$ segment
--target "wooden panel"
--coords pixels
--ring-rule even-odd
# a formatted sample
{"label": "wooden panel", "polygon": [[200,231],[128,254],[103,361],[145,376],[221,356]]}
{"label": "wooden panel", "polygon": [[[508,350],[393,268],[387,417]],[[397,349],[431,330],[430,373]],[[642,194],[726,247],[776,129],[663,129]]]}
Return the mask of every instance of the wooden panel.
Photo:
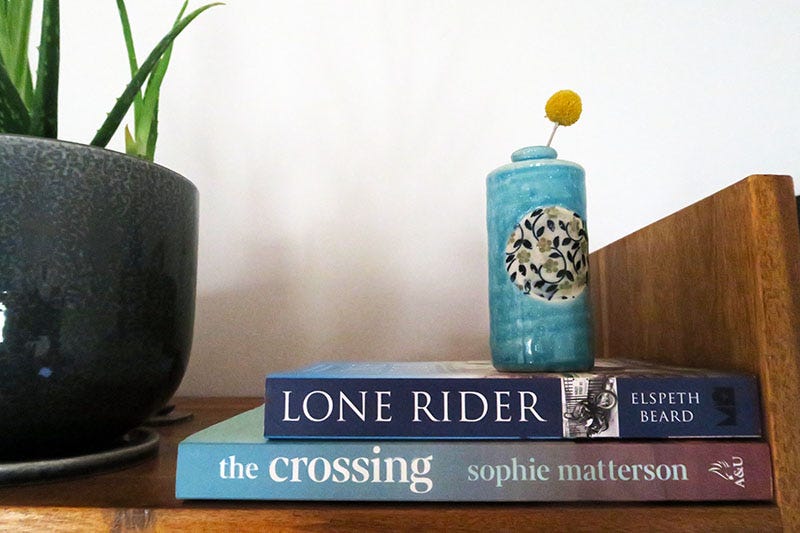
{"label": "wooden panel", "polygon": [[750,371],[759,375],[765,414],[765,430],[771,446],[776,480],[777,501],[788,528],[800,531],[800,496],[797,490],[800,454],[800,428],[788,403],[800,385],[800,234],[791,178],[785,176],[752,176],[596,252],[591,256],[592,288],[597,334],[598,354],[602,357],[633,357],[693,366]]}

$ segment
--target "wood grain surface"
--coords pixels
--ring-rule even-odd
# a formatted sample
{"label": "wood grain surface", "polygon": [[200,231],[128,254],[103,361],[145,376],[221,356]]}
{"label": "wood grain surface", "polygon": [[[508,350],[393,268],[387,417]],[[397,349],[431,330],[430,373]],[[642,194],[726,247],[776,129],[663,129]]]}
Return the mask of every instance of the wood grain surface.
{"label": "wood grain surface", "polygon": [[777,503],[788,529],[800,532],[800,425],[791,407],[800,385],[800,236],[792,179],[786,176],[754,175],[592,254],[590,259],[598,352],[602,357],[632,357],[692,366],[747,371],[759,375],[766,433],[772,449]]}

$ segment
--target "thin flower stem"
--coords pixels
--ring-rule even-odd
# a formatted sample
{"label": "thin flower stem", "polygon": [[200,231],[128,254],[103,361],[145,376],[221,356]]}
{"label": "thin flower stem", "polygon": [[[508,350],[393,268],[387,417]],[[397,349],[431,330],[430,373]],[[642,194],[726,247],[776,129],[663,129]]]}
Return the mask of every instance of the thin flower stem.
{"label": "thin flower stem", "polygon": [[560,124],[556,123],[555,124],[550,136],[546,145],[549,148],[554,137],[556,131],[559,125]]}

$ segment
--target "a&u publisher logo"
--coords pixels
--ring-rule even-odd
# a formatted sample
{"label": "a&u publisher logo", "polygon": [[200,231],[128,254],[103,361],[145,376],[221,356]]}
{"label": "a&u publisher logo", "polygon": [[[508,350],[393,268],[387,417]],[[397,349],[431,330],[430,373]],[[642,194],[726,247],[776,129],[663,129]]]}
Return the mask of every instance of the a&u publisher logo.
{"label": "a&u publisher logo", "polygon": [[742,458],[737,456],[733,456],[730,461],[720,460],[712,463],[708,470],[718,475],[724,479],[733,483],[742,488],[745,488],[745,477],[744,462]]}

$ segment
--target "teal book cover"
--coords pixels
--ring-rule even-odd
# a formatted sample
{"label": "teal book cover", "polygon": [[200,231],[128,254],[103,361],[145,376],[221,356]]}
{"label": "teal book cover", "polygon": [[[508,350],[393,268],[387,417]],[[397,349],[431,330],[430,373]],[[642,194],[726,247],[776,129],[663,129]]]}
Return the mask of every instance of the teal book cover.
{"label": "teal book cover", "polygon": [[262,437],[264,409],[263,405],[201,431],[179,443],[176,478],[176,498],[184,499],[379,501],[687,501],[765,500],[773,498],[769,448],[765,442],[746,440],[716,440],[627,442],[597,441],[440,441],[340,440],[332,441],[268,440]]}

